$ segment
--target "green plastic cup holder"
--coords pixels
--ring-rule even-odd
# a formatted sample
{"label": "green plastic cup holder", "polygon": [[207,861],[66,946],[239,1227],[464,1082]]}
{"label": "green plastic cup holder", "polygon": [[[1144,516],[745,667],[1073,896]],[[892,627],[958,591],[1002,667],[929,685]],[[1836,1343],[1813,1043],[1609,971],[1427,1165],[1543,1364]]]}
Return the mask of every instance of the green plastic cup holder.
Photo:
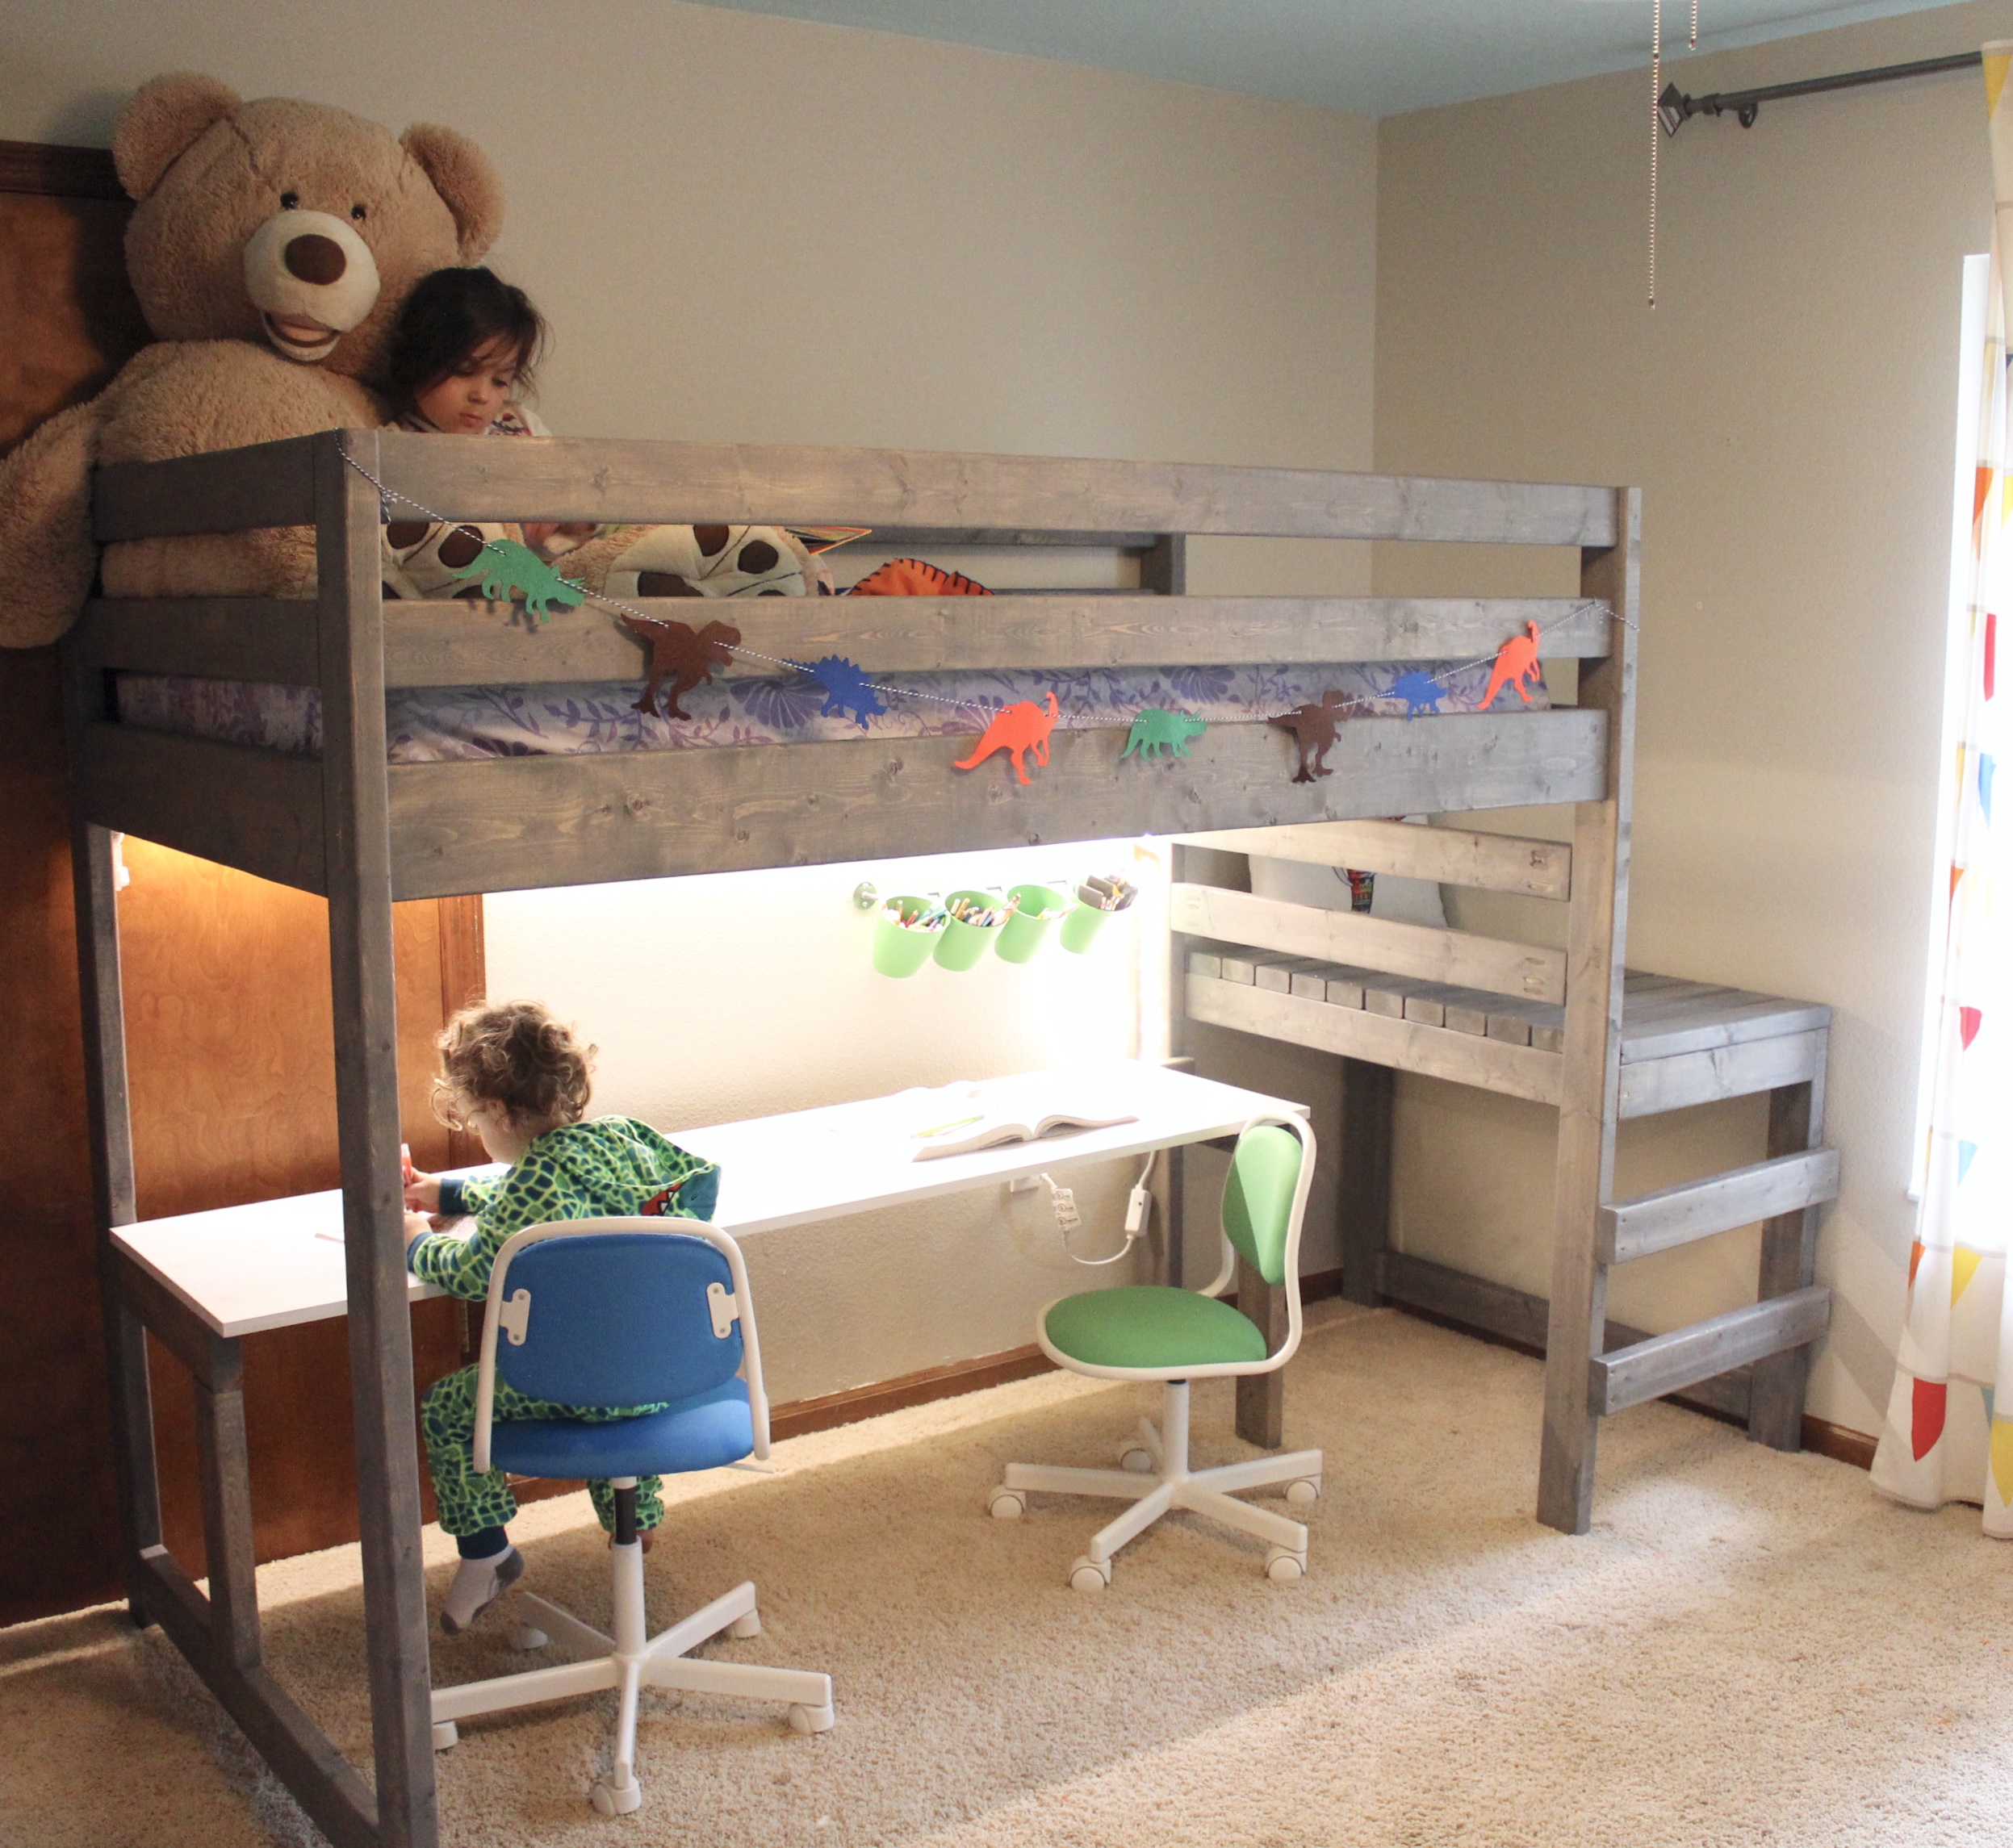
{"label": "green plastic cup holder", "polygon": [[997,948],[999,957],[1011,963],[1026,964],[1037,953],[1055,922],[1069,909],[1069,901],[1062,892],[1042,884],[1024,884],[1009,888],[1006,897],[1015,909],[998,935]]}
{"label": "green plastic cup holder", "polygon": [[948,893],[945,901],[946,910],[953,914],[965,903],[992,910],[997,914],[992,923],[976,923],[951,915],[937,939],[934,952],[935,963],[947,969],[964,972],[973,968],[1007,923],[1008,901],[996,891],[962,889]]}
{"label": "green plastic cup holder", "polygon": [[1093,947],[1107,918],[1116,914],[1080,903],[1065,917],[1058,935],[1060,945],[1064,951],[1079,955],[1086,953]]}
{"label": "green plastic cup holder", "polygon": [[941,935],[945,920],[930,898],[918,895],[896,895],[887,899],[881,906],[876,923],[872,957],[874,969],[885,976],[898,978],[914,976],[929,959]]}
{"label": "green plastic cup holder", "polygon": [[[1061,948],[1073,954],[1086,954],[1092,948],[1107,919],[1129,909],[1136,890],[1123,881],[1088,881],[1078,891],[1078,902],[1064,919],[1058,935]],[[1114,907],[1107,909],[1103,896],[1115,897],[1118,901]],[[1111,888],[1115,883],[1119,889],[1114,893]]]}

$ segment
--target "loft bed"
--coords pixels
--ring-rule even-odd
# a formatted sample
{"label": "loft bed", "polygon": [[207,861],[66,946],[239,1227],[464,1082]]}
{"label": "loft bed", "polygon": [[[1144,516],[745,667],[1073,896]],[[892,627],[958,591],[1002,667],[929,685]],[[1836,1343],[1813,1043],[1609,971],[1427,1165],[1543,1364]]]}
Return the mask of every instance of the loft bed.
{"label": "loft bed", "polygon": [[[435,1841],[428,1649],[402,1229],[390,904],[399,899],[1132,834],[1300,829],[1400,814],[1573,803],[1567,951],[1536,951],[1451,932],[1433,971],[1507,997],[1537,994],[1558,1014],[1547,1092],[1562,1113],[1540,1517],[1572,1532],[1587,1525],[1613,1143],[1618,1101],[1640,500],[1635,491],[1099,461],[635,442],[481,441],[349,430],[220,454],[102,470],[94,481],[94,532],[103,543],[288,525],[313,529],[320,587],[312,600],[200,599],[94,602],[66,646],[82,989],[125,1553],[135,1616],[161,1622],[333,1842],[404,1847]],[[874,529],[875,544],[1114,546],[1139,558],[1137,592],[734,601],[747,646],[788,661],[840,654],[872,676],[1279,663],[1470,663],[1536,623],[1548,659],[1578,660],[1577,704],[1345,718],[1317,778],[1295,781],[1295,742],[1262,711],[1210,726],[1178,758],[1126,760],[1122,725],[1056,730],[1048,763],[1022,785],[1002,759],[955,771],[976,732],[839,742],[388,763],[385,698],[401,688],[640,681],[643,651],[595,605],[541,625],[483,605],[387,602],[380,592],[381,499],[391,492],[458,520],[847,523]],[[376,1779],[373,1792],[260,1665],[236,1344],[210,1339],[115,1252],[108,1229],[134,1220],[111,834],[123,831],[324,897],[329,901],[350,1346]],[[1187,596],[1185,540],[1211,535],[1510,544],[1579,549],[1581,596],[1562,600]],[[318,697],[317,756],[121,723],[119,681],[133,675],[312,688]],[[211,1577],[207,1599],[161,1545],[143,1327],[153,1326],[195,1374]],[[650,614],[689,618],[692,603],[644,604]]]}

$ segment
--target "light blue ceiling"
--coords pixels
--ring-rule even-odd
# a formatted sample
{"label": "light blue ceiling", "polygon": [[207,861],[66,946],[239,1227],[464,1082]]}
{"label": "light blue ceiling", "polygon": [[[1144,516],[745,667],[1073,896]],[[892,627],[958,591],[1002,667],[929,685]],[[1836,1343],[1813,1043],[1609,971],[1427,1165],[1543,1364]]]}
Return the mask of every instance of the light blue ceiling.
{"label": "light blue ceiling", "polygon": [[[708,0],[710,4],[1016,53],[1379,116],[1648,64],[1652,0]],[[1944,5],[1944,0],[1701,0],[1701,52]],[[1667,59],[1686,52],[1689,31],[1689,0],[1664,0],[1664,28]],[[1976,48],[1958,43],[1937,51]]]}

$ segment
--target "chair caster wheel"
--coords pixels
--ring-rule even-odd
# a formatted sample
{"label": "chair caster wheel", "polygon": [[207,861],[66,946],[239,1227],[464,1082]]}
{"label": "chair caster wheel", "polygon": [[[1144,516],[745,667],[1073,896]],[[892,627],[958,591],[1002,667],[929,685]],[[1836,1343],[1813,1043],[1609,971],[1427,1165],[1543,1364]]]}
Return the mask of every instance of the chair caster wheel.
{"label": "chair caster wheel", "polygon": [[725,1633],[730,1639],[743,1640],[761,1634],[762,1626],[759,1612],[751,1610],[727,1626]]}
{"label": "chair caster wheel", "polygon": [[457,1723],[450,1720],[432,1723],[432,1741],[433,1749],[437,1752],[451,1749],[458,1743],[458,1733]]}
{"label": "chair caster wheel", "polygon": [[641,1784],[633,1781],[625,1788],[617,1788],[601,1779],[596,1779],[591,1787],[589,1795],[592,1807],[603,1816],[613,1816],[633,1812],[639,1808],[642,1801]]}
{"label": "chair caster wheel", "polygon": [[1274,1545],[1269,1549],[1265,1569],[1266,1576],[1274,1583],[1297,1583],[1304,1578],[1305,1572],[1305,1556]]}
{"label": "chair caster wheel", "polygon": [[1107,1587],[1111,1576],[1109,1562],[1099,1562],[1086,1556],[1078,1559],[1071,1568],[1069,1583],[1071,1589],[1081,1591],[1099,1591]]}
{"label": "chair caster wheel", "polygon": [[1285,1499],[1288,1504],[1297,1507],[1311,1506],[1318,1500],[1321,1488],[1320,1478],[1309,1478],[1295,1481],[1287,1484],[1285,1491]]}
{"label": "chair caster wheel", "polygon": [[992,1491],[988,1503],[988,1511],[995,1520],[1017,1520],[1023,1515],[1026,1505],[1024,1494],[1001,1486]]}
{"label": "chair caster wheel", "polygon": [[1119,1467],[1127,1472],[1140,1474],[1154,1474],[1154,1460],[1150,1452],[1142,1446],[1135,1445],[1127,1449],[1119,1457]]}
{"label": "chair caster wheel", "polygon": [[788,1709],[787,1718],[791,1729],[801,1734],[814,1734],[831,1729],[835,1723],[835,1713],[833,1705],[828,1703],[822,1707],[813,1708],[800,1704],[793,1704]]}
{"label": "chair caster wheel", "polygon": [[547,1646],[550,1639],[546,1633],[532,1625],[521,1624],[513,1627],[508,1637],[508,1646],[515,1651],[534,1651]]}

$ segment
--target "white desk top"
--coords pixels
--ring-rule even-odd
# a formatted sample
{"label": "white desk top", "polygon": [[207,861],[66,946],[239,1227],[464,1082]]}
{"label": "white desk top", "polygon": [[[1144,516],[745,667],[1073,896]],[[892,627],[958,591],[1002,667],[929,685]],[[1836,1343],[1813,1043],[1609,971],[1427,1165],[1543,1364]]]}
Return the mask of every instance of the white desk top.
{"label": "white desk top", "polygon": [[[737,1237],[972,1189],[1087,1160],[1115,1159],[1236,1133],[1253,1114],[1304,1111],[1304,1106],[1154,1065],[1124,1061],[1057,1074],[1058,1089],[1072,1098],[1086,1091],[1136,1115],[1137,1120],[1099,1130],[1057,1133],[1036,1143],[1013,1143],[975,1153],[919,1161],[887,1126],[901,1115],[897,1099],[877,1099],[671,1133],[680,1146],[720,1164],[723,1176],[714,1222]],[[344,1315],[346,1303],[341,1192],[332,1190],[115,1227],[114,1244],[194,1311],[215,1332],[227,1338]],[[414,1277],[408,1286],[412,1301],[442,1294]]]}

